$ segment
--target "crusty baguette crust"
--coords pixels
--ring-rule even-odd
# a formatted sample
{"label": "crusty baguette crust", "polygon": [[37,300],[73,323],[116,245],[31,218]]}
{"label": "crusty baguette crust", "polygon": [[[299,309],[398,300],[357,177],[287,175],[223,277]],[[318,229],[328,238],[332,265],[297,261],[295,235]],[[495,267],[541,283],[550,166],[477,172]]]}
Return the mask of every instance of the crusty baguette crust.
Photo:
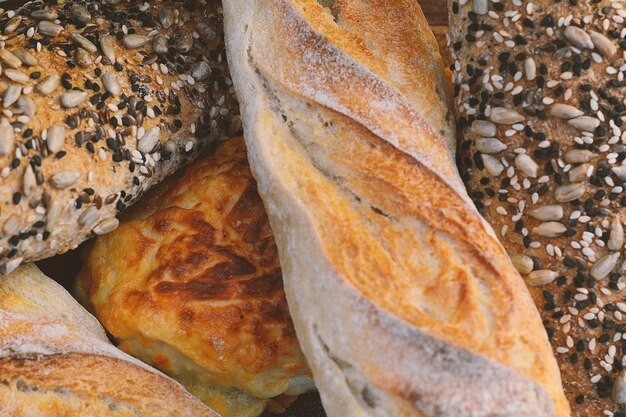
{"label": "crusty baguette crust", "polygon": [[523,283],[491,231],[470,202],[457,173],[452,150],[455,138],[444,115],[449,100],[435,41],[417,4],[408,0],[381,1],[369,0],[328,2],[331,8],[324,8],[314,0],[225,1],[226,49],[240,102],[250,160],[277,239],[291,314],[329,416],[568,416],[568,406],[563,395],[558,370],[536,310]]}
{"label": "crusty baguette crust", "polygon": [[[20,8],[0,14],[0,39],[3,43],[0,78],[0,97],[4,97],[0,126],[0,272],[7,273],[22,263],[49,257],[73,248],[91,236],[108,232],[117,226],[116,215],[134,202],[148,189],[195,157],[209,144],[239,129],[236,100],[231,100],[229,81],[223,49],[220,2],[216,0],[125,2],[99,0],[90,2],[87,8],[76,2],[62,0],[48,7],[40,1],[31,2]],[[17,57],[27,53],[24,64]]]}
{"label": "crusty baguette crust", "polygon": [[186,391],[182,386],[154,369],[127,355],[109,343],[101,326],[62,287],[45,276],[34,265],[27,265],[0,279],[0,415],[20,417],[51,416],[144,416],[217,417],[219,416]]}

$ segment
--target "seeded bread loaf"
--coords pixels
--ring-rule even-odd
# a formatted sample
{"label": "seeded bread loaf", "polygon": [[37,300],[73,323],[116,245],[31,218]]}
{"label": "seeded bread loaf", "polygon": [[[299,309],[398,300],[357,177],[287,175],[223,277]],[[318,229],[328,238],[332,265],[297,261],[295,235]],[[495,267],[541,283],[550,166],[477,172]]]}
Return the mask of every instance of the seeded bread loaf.
{"label": "seeded bread loaf", "polygon": [[415,0],[226,0],[224,4],[226,45],[232,75],[240,103],[249,159],[276,238],[290,310],[303,351],[310,365],[325,408],[330,417],[396,416],[461,417],[564,417],[569,415],[556,364],[536,309],[519,274],[467,195],[454,164],[455,137],[449,107],[448,89],[435,40]]}
{"label": "seeded bread loaf", "polygon": [[285,299],[277,250],[267,217],[249,169],[244,138],[233,138],[218,146],[212,155],[195,162],[158,186],[122,217],[120,227],[114,232],[97,238],[84,251],[85,262],[77,281],[79,300],[89,308],[115,338],[122,350],[156,367],[185,385],[191,392],[225,417],[255,417],[261,414],[271,399],[281,395],[298,395],[313,388],[313,382],[298,343]]}
{"label": "seeded bread loaf", "polygon": [[624,241],[626,162],[626,132],[622,130],[626,115],[626,28],[626,6],[623,2],[595,1],[532,2],[519,0],[504,2],[475,0],[464,3],[451,0],[450,5],[450,44],[452,53],[458,126],[461,136],[459,161],[461,171],[470,195],[486,219],[491,224],[529,286],[539,309],[561,369],[564,386],[575,416],[626,416],[626,375],[623,370],[626,360],[622,339],[626,328]]}
{"label": "seeded bread loaf", "polygon": [[166,376],[120,351],[108,342],[102,328],[93,316],[89,315],[63,288],[45,276],[34,265],[27,265],[0,279],[0,414],[4,416],[23,417],[56,416],[137,417],[141,416],[218,417],[215,413]]}
{"label": "seeded bread loaf", "polygon": [[193,158],[210,143],[239,129],[235,101],[231,99],[228,75],[222,50],[221,7],[217,0],[127,2],[100,0],[75,2],[62,0],[54,3],[35,1],[0,14],[0,96],[3,100],[0,118],[0,272],[9,272],[23,262],[49,257],[74,247],[93,234],[103,234],[117,227],[116,215],[149,188]]}

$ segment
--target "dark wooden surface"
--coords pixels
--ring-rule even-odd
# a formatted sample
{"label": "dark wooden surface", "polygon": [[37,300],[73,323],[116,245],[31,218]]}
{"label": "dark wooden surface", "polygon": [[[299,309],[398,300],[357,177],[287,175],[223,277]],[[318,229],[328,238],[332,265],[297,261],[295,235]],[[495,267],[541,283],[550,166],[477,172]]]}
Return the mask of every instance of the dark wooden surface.
{"label": "dark wooden surface", "polygon": [[[48,275],[62,284],[71,291],[73,280],[81,266],[80,248],[69,253],[47,260],[38,263],[39,267]],[[325,417],[321,402],[317,393],[310,393],[300,397],[285,414],[280,417]],[[446,2],[441,0],[428,0],[421,2],[423,10],[431,25],[436,26],[447,26],[447,15]],[[8,8],[7,4],[13,5],[21,2],[14,0],[5,3],[0,0],[0,7]],[[440,36],[444,29],[440,27],[434,32]],[[275,415],[267,413],[262,417],[270,417]]]}
{"label": "dark wooden surface", "polygon": [[428,20],[430,25],[439,26],[447,26],[447,4],[445,0],[424,0],[419,2],[421,5],[423,11]]}

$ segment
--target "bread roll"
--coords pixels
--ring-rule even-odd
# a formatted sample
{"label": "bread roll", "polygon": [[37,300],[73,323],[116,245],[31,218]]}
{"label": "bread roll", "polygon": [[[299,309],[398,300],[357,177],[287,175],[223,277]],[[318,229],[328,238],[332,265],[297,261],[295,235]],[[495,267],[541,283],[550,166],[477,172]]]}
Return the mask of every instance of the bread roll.
{"label": "bread roll", "polygon": [[103,234],[117,227],[116,215],[132,203],[148,189],[192,159],[209,143],[239,129],[236,102],[231,99],[223,54],[220,1],[214,0],[127,2],[103,0],[76,2],[63,0],[49,3],[35,1],[0,14],[0,96],[3,100],[0,123],[0,272],[8,273],[23,262],[45,258],[71,249],[93,234]]}
{"label": "bread roll", "polygon": [[233,80],[240,103],[249,158],[276,237],[285,281],[285,288],[296,330],[329,416],[528,417],[569,416],[556,364],[537,311],[519,274],[465,192],[454,162],[455,139],[449,110],[448,91],[436,42],[417,3],[411,0],[353,0],[349,1],[281,0],[225,0],[226,47]]}
{"label": "bread roll", "polygon": [[85,263],[78,279],[78,295],[115,338],[122,350],[151,364],[181,382],[193,393],[225,417],[256,417],[264,410],[270,399],[282,395],[297,395],[314,387],[290,318],[283,288],[277,250],[267,217],[248,166],[243,138],[234,138],[219,146],[213,155],[196,162],[159,186],[123,217],[119,229],[105,236],[98,237],[84,252]]}
{"label": "bread roll", "polygon": [[582,2],[575,1],[557,2],[537,1],[497,2],[474,0],[466,3],[450,1],[450,41],[453,63],[458,127],[462,136],[459,159],[461,172],[474,202],[494,229],[528,284],[541,313],[561,369],[564,386],[575,416],[626,415],[626,376],[622,367],[626,363],[621,341],[624,330],[625,297],[623,238],[626,171],[625,134],[624,127],[626,105],[624,3],[604,1]]}
{"label": "bread roll", "polygon": [[0,279],[0,415],[16,417],[64,416],[124,417],[141,416],[218,417],[218,415],[192,396],[181,386],[157,371],[118,350],[108,342],[101,326],[60,286],[45,276],[34,265],[27,265]]}

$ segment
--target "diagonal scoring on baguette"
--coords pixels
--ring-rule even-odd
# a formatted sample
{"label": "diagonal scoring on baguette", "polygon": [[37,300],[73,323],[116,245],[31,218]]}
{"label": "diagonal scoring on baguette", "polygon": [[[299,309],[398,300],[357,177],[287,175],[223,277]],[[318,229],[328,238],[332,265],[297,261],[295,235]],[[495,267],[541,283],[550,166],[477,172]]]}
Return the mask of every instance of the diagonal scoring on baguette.
{"label": "diagonal scoring on baguette", "polygon": [[455,169],[452,148],[455,139],[445,114],[448,102],[443,80],[441,64],[434,39],[417,4],[411,1],[354,0],[334,2],[329,9],[312,0],[243,1],[229,0],[225,2],[226,43],[233,77],[240,102],[251,163],[277,239],[291,311],[300,340],[312,368],[326,409],[331,416],[567,416],[569,410],[563,395],[558,370],[536,310],[523,283],[491,231],[472,206]]}

